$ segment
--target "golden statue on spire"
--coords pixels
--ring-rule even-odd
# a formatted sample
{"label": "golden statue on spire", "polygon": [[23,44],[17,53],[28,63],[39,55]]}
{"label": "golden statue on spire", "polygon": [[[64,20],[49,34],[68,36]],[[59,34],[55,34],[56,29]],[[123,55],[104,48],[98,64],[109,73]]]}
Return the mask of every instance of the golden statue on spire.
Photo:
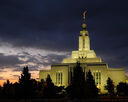
{"label": "golden statue on spire", "polygon": [[85,22],[85,18],[87,10],[86,9],[83,13],[83,21],[82,28],[85,29],[86,29],[87,24],[86,26]]}
{"label": "golden statue on spire", "polygon": [[83,13],[83,23],[85,23],[85,18],[87,10],[86,9]]}

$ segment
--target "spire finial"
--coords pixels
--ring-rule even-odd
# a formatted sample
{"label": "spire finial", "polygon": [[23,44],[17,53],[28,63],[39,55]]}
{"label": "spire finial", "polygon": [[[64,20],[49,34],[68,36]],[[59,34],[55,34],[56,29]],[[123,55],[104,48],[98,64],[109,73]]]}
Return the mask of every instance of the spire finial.
{"label": "spire finial", "polygon": [[85,18],[87,10],[86,9],[83,13],[83,20],[82,29],[84,29],[85,30],[87,25],[85,23]]}
{"label": "spire finial", "polygon": [[83,24],[85,24],[85,18],[87,10],[86,9],[83,13]]}

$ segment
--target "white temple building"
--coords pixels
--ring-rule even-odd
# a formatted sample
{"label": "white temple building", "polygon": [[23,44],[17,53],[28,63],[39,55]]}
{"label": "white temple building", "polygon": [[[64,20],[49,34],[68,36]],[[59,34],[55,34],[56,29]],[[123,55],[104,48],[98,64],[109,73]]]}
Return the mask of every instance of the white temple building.
{"label": "white temple building", "polygon": [[97,57],[95,51],[90,49],[90,40],[88,30],[86,29],[87,25],[85,23],[85,12],[83,15],[83,19],[82,30],[80,31],[79,40],[79,46],[78,50],[74,51],[72,51],[72,58],[67,58],[63,59],[62,63],[52,64],[50,70],[40,70],[39,75],[39,80],[44,79],[44,81],[49,73],[55,85],[59,86],[63,86],[67,87],[71,82],[73,74],[73,70],[76,65],[77,62],[79,61],[82,68],[85,73],[85,78],[86,76],[86,72],[91,71],[93,76],[95,80],[95,83],[100,90],[101,93],[105,93],[107,91],[104,88],[105,84],[106,86],[106,81],[108,78],[109,76],[113,81],[115,86],[120,82],[125,82],[125,72],[123,68],[109,68],[107,63],[102,61],[100,57]]}

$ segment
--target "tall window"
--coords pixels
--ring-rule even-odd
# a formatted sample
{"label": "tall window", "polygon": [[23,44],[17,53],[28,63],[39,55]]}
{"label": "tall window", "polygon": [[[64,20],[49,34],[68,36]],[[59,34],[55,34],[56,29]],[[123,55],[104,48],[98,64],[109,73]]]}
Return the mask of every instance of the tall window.
{"label": "tall window", "polygon": [[72,82],[72,71],[70,71],[70,82]]}
{"label": "tall window", "polygon": [[85,48],[85,37],[83,37],[83,48]]}
{"label": "tall window", "polygon": [[101,84],[101,72],[99,71],[95,71],[97,72],[93,72],[93,74],[95,81],[96,86],[97,84]]}
{"label": "tall window", "polygon": [[63,76],[62,72],[56,72],[56,84],[61,85],[63,84]]}
{"label": "tall window", "polygon": [[71,84],[73,75],[72,76],[73,73],[71,69],[70,69],[68,73],[68,83]]}

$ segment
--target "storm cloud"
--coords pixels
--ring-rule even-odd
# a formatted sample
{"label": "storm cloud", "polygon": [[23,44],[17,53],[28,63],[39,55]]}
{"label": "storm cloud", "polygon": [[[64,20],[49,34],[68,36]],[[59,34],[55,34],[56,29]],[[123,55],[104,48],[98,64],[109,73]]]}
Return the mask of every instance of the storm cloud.
{"label": "storm cloud", "polygon": [[14,67],[18,64],[22,64],[23,62],[19,60],[17,56],[14,55],[6,56],[4,54],[0,53],[0,68],[2,68],[6,67],[4,68],[12,66],[11,67],[13,66]]}

